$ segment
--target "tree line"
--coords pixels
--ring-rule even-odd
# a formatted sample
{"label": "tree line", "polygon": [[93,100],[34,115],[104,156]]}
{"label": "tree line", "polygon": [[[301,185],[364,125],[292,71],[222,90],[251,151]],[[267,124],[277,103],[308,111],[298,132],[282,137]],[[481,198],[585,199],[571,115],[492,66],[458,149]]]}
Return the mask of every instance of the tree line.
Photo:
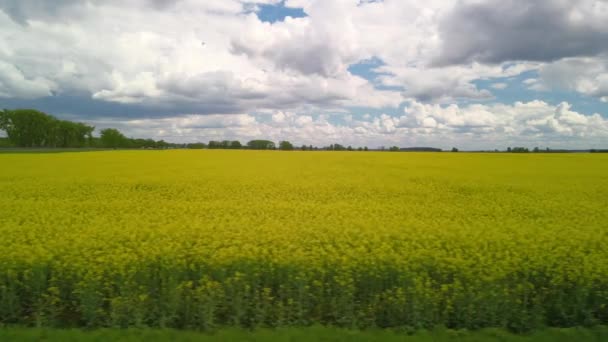
{"label": "tree line", "polygon": [[[241,149],[264,150],[281,150],[288,151],[292,150],[313,151],[323,150],[328,151],[369,151],[368,147],[358,147],[346,146],[337,143],[322,147],[310,145],[294,146],[291,142],[284,140],[276,144],[272,141],[256,139],[243,144],[237,140],[212,140],[207,143],[200,142],[181,144],[168,142],[161,140],[129,138],[117,129],[113,128],[101,129],[99,137],[93,137],[95,127],[87,124],[58,119],[51,115],[32,109],[21,109],[9,110],[5,109],[0,112],[0,130],[5,132],[7,138],[0,138],[0,147],[55,148],[77,148],[88,147],[92,148],[157,149],[177,148],[196,149]],[[402,148],[394,145],[388,148],[382,147],[375,150],[394,152],[442,152],[441,149],[426,147]],[[512,153],[548,153],[573,152],[568,150],[541,149],[537,147],[532,150],[524,147],[508,147],[505,152]],[[583,150],[574,152],[592,152],[604,153],[608,150],[594,150]],[[459,152],[459,148],[453,147],[450,152]],[[492,152],[502,152],[497,149]]]}
{"label": "tree line", "polygon": [[93,138],[92,134],[95,128],[86,124],[82,123],[60,120],[50,115],[35,110],[23,109],[5,110],[0,111],[0,130],[4,131],[10,144],[17,147],[83,147],[91,145]]}

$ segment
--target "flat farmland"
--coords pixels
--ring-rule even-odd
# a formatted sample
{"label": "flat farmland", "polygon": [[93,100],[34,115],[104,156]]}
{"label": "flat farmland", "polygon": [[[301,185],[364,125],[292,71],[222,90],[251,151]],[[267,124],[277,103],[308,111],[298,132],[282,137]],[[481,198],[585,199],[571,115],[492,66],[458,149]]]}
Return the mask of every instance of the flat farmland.
{"label": "flat farmland", "polygon": [[107,151],[103,152],[0,154],[0,324],[58,327],[163,327],[210,330],[219,327],[283,327],[321,325],[364,328],[389,327],[428,328],[439,326],[474,329],[492,327],[523,331],[546,326],[563,327],[608,323],[608,155],[585,154],[506,154],[167,150],[163,151]]}

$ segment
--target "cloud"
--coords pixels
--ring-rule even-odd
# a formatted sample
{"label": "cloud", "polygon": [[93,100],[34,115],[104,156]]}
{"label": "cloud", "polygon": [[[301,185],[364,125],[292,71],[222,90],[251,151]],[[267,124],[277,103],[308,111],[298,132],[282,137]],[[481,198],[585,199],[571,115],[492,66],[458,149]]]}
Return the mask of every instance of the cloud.
{"label": "cloud", "polygon": [[463,0],[442,21],[440,28],[442,42],[439,56],[434,60],[438,65],[459,64],[466,64],[474,61],[486,63],[500,63],[510,61],[555,61],[566,57],[595,56],[608,50],[608,3],[604,0],[539,0],[535,1],[521,0]]}
{"label": "cloud", "polygon": [[6,98],[16,96],[27,99],[47,96],[51,95],[54,86],[53,82],[39,77],[28,78],[16,67],[0,60],[0,98]]}
{"label": "cloud", "polygon": [[571,58],[565,59],[544,65],[539,69],[539,78],[530,84],[532,89],[548,91],[552,89],[571,91],[603,100],[608,97],[608,57],[604,56],[596,58]]}
{"label": "cloud", "polygon": [[[559,115],[556,107],[541,101],[505,104],[502,91],[508,84],[510,95],[528,100],[532,93],[540,98],[555,98],[554,90],[583,94],[600,104],[608,101],[607,1],[601,0],[566,1],[480,0],[395,0],[373,1],[347,0],[254,0],[140,0],[34,1],[0,0],[0,96],[3,107],[35,107],[63,117],[110,126],[114,124],[134,135],[185,138],[256,137],[287,138],[299,143],[324,143],[421,145],[466,142],[480,146],[522,139],[555,139],[582,144],[599,138],[605,123],[600,115],[583,115],[564,105]],[[256,16],[262,3],[302,8],[307,17],[290,18],[272,23],[263,22]],[[370,60],[375,62],[353,75],[351,66]],[[523,85],[513,81],[525,72]],[[535,119],[522,119],[532,112]]]}
{"label": "cloud", "polygon": [[[289,140],[296,144],[311,144],[320,146],[338,143],[349,145],[377,147],[382,145],[415,146],[431,145],[446,148],[457,146],[468,148],[503,149],[507,146],[522,145],[530,147],[539,146],[549,146],[555,148],[582,148],[601,147],[608,137],[608,120],[598,114],[586,115],[574,111],[568,103],[552,105],[542,101],[517,102],[512,105],[497,104],[489,105],[446,106],[426,104],[413,101],[406,106],[402,115],[392,116],[387,114],[348,116],[340,123],[332,122],[327,114],[304,114],[286,111],[278,111],[266,114],[200,115],[189,115],[171,118],[122,121],[120,125],[131,137],[151,137],[179,142],[236,139],[243,141],[259,138],[266,138],[277,141]],[[99,129],[116,122],[96,122]]]}
{"label": "cloud", "polygon": [[332,77],[345,74],[349,65],[359,60],[357,45],[357,29],[353,21],[352,11],[355,3],[351,1],[324,1],[315,2],[313,6],[305,7],[309,17],[299,18],[288,18],[284,21],[272,24],[259,22],[256,17],[250,17],[251,28],[242,35],[232,40],[232,52],[239,54],[244,54],[250,58],[263,60],[269,62],[277,69],[293,71],[308,75],[315,74],[327,77]]}
{"label": "cloud", "polygon": [[[307,107],[337,108],[347,106],[396,107],[403,101],[399,91],[378,90],[369,81],[346,72],[348,64],[337,41],[340,34],[335,33],[332,40],[326,37],[331,21],[329,17],[315,19],[315,34],[304,33],[306,41],[286,40],[295,48],[299,45],[308,52],[303,55],[292,49],[284,49],[285,56],[276,56],[280,62],[275,64],[253,56],[234,54],[234,42],[245,33],[260,30],[261,40],[278,40],[274,34],[282,29],[271,30],[269,24],[260,22],[254,13],[244,14],[244,1],[211,1],[202,3],[194,0],[184,0],[176,2],[136,1],[126,4],[116,1],[62,2],[52,11],[47,11],[45,5],[32,1],[0,1],[0,60],[18,71],[0,68],[0,79],[11,79],[13,85],[1,87],[3,96],[15,98],[62,96],[76,92],[90,94],[91,106],[96,106],[96,102],[114,102],[145,107],[160,106],[171,112],[188,112],[195,106],[202,113],[222,113]],[[23,90],[28,80],[35,80],[39,89]],[[21,12],[27,25],[13,19]],[[68,16],[66,11],[78,11],[78,15]],[[24,84],[21,88],[14,86],[15,81]],[[315,54],[317,59],[309,63]]]}
{"label": "cloud", "polygon": [[525,103],[517,102],[513,105],[496,104],[492,105],[470,105],[462,108],[457,105],[452,105],[445,107],[437,105],[427,105],[415,102],[405,109],[406,115],[401,118],[401,125],[412,128],[429,127],[429,122],[436,123],[430,127],[435,128],[434,134],[441,133],[450,134],[470,134],[485,137],[490,140],[497,139],[526,142],[531,141],[544,142],[567,141],[581,142],[587,139],[604,139],[608,137],[608,120],[597,114],[585,115],[571,110],[571,105],[565,102],[553,107],[545,102],[537,100]]}
{"label": "cloud", "polygon": [[474,63],[469,66],[462,66],[458,65],[443,67],[406,67],[382,66],[376,69],[386,74],[378,77],[384,86],[403,86],[405,89],[403,93],[404,97],[423,102],[452,103],[461,99],[468,99],[485,100],[493,98],[493,94],[485,89],[478,89],[473,81],[481,79],[497,79],[515,76],[527,71],[536,70],[539,66],[535,63],[522,63],[515,65],[506,64],[496,66]]}
{"label": "cloud", "polygon": [[507,88],[509,84],[500,82],[498,83],[494,83],[490,86],[494,89],[502,90]]}

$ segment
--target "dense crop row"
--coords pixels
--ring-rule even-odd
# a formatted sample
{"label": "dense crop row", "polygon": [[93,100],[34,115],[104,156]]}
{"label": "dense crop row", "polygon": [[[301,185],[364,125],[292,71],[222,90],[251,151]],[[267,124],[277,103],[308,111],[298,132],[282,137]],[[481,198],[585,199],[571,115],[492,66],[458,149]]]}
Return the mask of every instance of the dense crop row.
{"label": "dense crop row", "polygon": [[234,151],[146,151],[26,155],[0,154],[0,323],[58,326],[162,326],[210,329],[220,325],[261,326],[307,325],[317,323],[350,327],[426,327],[438,325],[473,328],[492,326],[523,330],[544,325],[563,326],[608,323],[608,172],[608,157],[601,155],[528,155],[238,152]]}

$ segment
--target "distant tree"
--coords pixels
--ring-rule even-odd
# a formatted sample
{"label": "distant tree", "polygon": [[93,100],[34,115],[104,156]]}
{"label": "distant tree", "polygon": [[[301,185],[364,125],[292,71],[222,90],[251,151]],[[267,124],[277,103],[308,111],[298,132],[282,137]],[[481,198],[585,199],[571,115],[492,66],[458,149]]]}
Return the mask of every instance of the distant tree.
{"label": "distant tree", "polygon": [[145,139],[145,141],[143,147],[146,148],[156,148],[156,141],[155,141],[152,139]]}
{"label": "distant tree", "polygon": [[524,147],[513,147],[511,150],[512,153],[528,153],[529,151],[529,149]]}
{"label": "distant tree", "polygon": [[114,148],[127,147],[127,139],[118,129],[108,128],[101,130],[100,135],[100,141],[103,147],[110,148]]}
{"label": "distant tree", "polygon": [[512,152],[512,151],[511,147],[508,147],[507,150],[507,152]]}
{"label": "distant tree", "polygon": [[81,123],[59,120],[55,120],[49,123],[49,131],[46,142],[46,146],[51,147],[61,147],[65,148],[70,147],[83,147],[91,144],[94,127]]}
{"label": "distant tree", "polygon": [[0,128],[5,131],[9,139],[15,146],[22,147],[46,147],[52,139],[54,123],[58,120],[51,116],[33,109],[19,109],[15,110],[3,110],[0,120]]}
{"label": "distant tree", "polygon": [[366,145],[363,149],[364,151],[368,151],[368,147]]}
{"label": "distant tree", "polygon": [[220,149],[222,147],[222,143],[219,141],[209,141],[208,144],[208,148],[211,149]]}
{"label": "distant tree", "polygon": [[0,148],[10,147],[14,147],[13,146],[9,139],[7,138],[0,138]]}
{"label": "distant tree", "polygon": [[241,149],[243,147],[241,143],[240,142],[235,140],[236,141],[231,141],[230,143],[230,147],[228,148],[233,149]]}
{"label": "distant tree", "polygon": [[171,144],[168,143],[163,140],[161,140],[156,142],[156,148],[161,149],[165,149],[170,148]]}
{"label": "distant tree", "polygon": [[263,150],[276,149],[276,146],[274,142],[267,140],[252,140],[247,143],[247,147],[250,149],[259,150]]}
{"label": "distant tree", "polygon": [[348,151],[353,151],[352,145],[351,147],[350,144],[347,148]]}
{"label": "distant tree", "polygon": [[303,151],[304,151],[308,150],[308,146],[304,145],[302,145],[300,149]]}
{"label": "distant tree", "polygon": [[539,153],[540,151],[539,147],[535,147],[533,150],[534,153]]}
{"label": "distant tree", "polygon": [[279,149],[282,150],[293,150],[294,148],[294,146],[288,141],[280,141],[279,144]]}
{"label": "distant tree", "polygon": [[363,148],[362,147],[358,147],[357,150],[358,151],[363,151]]}
{"label": "distant tree", "polygon": [[389,151],[394,152],[398,152],[400,150],[398,146],[393,146],[389,148]]}
{"label": "distant tree", "polygon": [[4,109],[0,111],[0,130],[5,131],[8,129],[10,121],[9,112],[7,109]]}
{"label": "distant tree", "polygon": [[459,149],[455,147],[453,147],[451,151],[452,152],[459,152]]}
{"label": "distant tree", "polygon": [[186,148],[191,149],[202,149],[206,148],[206,144],[202,143],[191,143],[186,145]]}

